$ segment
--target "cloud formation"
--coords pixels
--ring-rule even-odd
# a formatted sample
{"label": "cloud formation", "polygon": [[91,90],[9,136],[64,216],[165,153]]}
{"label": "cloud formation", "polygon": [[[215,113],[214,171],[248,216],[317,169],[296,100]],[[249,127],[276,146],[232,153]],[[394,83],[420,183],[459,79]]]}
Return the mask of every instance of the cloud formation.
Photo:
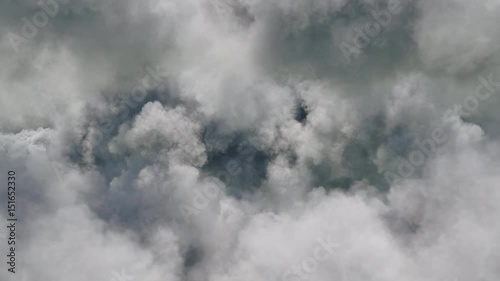
{"label": "cloud formation", "polygon": [[[499,38],[497,30],[500,1],[429,0],[278,0],[150,0],[26,1],[4,1],[0,6],[0,148],[0,182],[6,183],[9,169],[17,173],[18,242],[16,275],[1,269],[1,280],[64,280],[227,281],[261,280],[430,281],[463,280],[495,281],[500,278],[500,188],[500,139],[498,106],[500,89]],[[0,209],[7,210],[7,192],[0,193]],[[7,212],[0,212],[1,221],[7,220]],[[3,254],[8,244],[0,241]]]}

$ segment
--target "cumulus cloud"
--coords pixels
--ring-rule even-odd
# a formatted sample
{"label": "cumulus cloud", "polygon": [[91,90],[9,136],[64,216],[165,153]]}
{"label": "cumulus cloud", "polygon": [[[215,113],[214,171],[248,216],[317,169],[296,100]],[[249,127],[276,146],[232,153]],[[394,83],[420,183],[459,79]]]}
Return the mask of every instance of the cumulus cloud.
{"label": "cumulus cloud", "polygon": [[[477,3],[463,0],[415,1],[391,0],[278,0],[182,0],[25,1],[0,3],[0,146],[0,182],[7,184],[9,171],[16,172],[16,275],[8,271],[5,262],[0,273],[1,280],[145,280],[192,281],[253,280],[438,281],[469,280],[492,281],[500,279],[500,216],[498,101],[500,78],[497,20],[500,1],[490,0]],[[0,193],[1,220],[6,223],[8,195]],[[10,251],[4,227],[0,234],[2,254]]]}

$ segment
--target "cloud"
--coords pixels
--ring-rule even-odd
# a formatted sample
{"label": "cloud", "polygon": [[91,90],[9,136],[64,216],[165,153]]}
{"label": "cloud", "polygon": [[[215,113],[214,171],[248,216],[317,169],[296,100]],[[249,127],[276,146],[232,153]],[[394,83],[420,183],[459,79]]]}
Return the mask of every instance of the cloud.
{"label": "cloud", "polygon": [[[0,81],[0,182],[7,183],[7,171],[16,170],[18,227],[17,270],[27,280],[170,280],[174,281],[265,280],[477,280],[499,280],[499,195],[497,167],[500,163],[499,133],[496,127],[500,73],[498,69],[497,0],[475,3],[458,0],[422,1],[345,1],[335,0],[301,1],[220,0],[158,1],[96,1],[58,2],[58,10],[28,39],[22,26],[45,10],[35,0],[0,3]],[[348,64],[340,46],[360,38],[359,29],[378,21],[376,16],[400,3],[401,8]],[[12,33],[25,37],[17,51],[12,47]],[[0,209],[7,210],[7,193],[0,193]],[[435,137],[436,128],[446,141],[429,144]],[[0,277],[9,281],[11,273],[1,270]],[[424,155],[424,161],[416,161],[417,151]]]}

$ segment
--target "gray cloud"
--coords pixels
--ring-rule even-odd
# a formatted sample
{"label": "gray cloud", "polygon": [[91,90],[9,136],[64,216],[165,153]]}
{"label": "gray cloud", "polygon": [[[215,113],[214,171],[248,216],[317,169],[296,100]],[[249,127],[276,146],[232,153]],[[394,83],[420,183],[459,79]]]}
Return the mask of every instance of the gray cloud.
{"label": "gray cloud", "polygon": [[[17,171],[18,244],[18,277],[27,280],[166,280],[179,281],[262,280],[467,280],[494,281],[500,277],[499,175],[500,151],[497,125],[500,72],[498,66],[497,1],[470,2],[459,0],[427,1],[330,0],[306,1],[215,0],[161,1],[91,0],[62,2],[41,1],[58,7],[47,12],[35,1],[10,1],[0,4],[0,121],[0,182],[7,183],[7,170]],[[362,35],[369,39],[348,62],[341,44],[355,45]],[[436,127],[447,139],[429,149],[421,143],[432,138]],[[402,7],[383,23],[377,17],[399,5]],[[33,16],[47,13],[47,23],[36,27]],[[0,209],[7,210],[7,193],[0,193]],[[415,165],[415,151],[422,151],[426,161]],[[12,274],[2,269],[1,280],[14,280]],[[369,35],[369,25],[379,24],[381,31]],[[387,174],[399,177],[388,181]],[[7,247],[2,238],[1,252]],[[469,103],[476,97],[477,107]]]}

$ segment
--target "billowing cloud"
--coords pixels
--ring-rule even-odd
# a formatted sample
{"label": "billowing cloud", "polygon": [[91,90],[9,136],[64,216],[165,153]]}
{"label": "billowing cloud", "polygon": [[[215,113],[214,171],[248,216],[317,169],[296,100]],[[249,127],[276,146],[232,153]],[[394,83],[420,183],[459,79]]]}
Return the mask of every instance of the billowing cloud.
{"label": "billowing cloud", "polygon": [[[147,0],[25,1],[5,1],[0,7],[0,181],[7,187],[11,170],[16,173],[16,274],[6,271],[11,266],[5,262],[0,273],[1,280],[104,280],[233,281],[256,280],[443,281],[466,280],[497,281],[500,277],[500,196],[498,168],[500,164],[498,97],[500,90],[498,18],[500,1],[489,0],[478,3],[463,0],[415,1],[391,0],[276,0]],[[0,197],[1,220],[7,222],[9,197],[6,190]],[[1,253],[10,253],[8,228],[0,230]]]}

